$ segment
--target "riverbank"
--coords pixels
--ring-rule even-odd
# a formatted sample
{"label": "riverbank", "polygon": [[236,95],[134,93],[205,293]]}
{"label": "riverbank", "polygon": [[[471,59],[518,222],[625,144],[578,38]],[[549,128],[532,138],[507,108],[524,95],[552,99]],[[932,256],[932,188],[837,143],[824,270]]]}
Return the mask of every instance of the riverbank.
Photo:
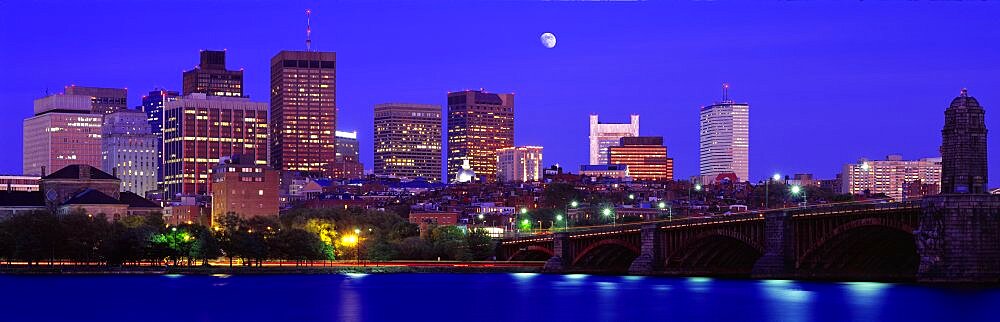
{"label": "riverbank", "polygon": [[235,265],[231,267],[227,265],[193,266],[150,266],[110,267],[98,265],[41,265],[37,266],[9,265],[0,266],[0,274],[23,275],[161,275],[172,274],[195,275],[216,275],[220,274],[237,275],[300,274],[343,274],[360,273],[367,274],[390,273],[537,273],[542,271],[542,264],[529,262],[520,263],[470,262],[412,262],[404,264],[396,263],[355,265],[340,264],[324,266],[311,266],[288,264],[257,267]]}

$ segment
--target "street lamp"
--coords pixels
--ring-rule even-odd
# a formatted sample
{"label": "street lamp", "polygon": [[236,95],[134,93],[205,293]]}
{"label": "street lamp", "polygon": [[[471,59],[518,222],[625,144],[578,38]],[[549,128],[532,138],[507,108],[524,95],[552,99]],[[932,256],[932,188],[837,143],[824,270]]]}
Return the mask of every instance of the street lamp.
{"label": "street lamp", "polygon": [[613,223],[614,226],[616,223],[616,216],[613,216],[612,215],[612,210],[609,208],[604,208],[602,211],[603,216],[608,217],[608,216],[612,216]]}
{"label": "street lamp", "polygon": [[799,185],[795,185],[791,187],[791,192],[792,194],[797,196],[801,193],[803,198],[802,205],[805,206],[807,202],[806,199],[805,190],[801,187]]}
{"label": "street lamp", "polygon": [[528,210],[527,208],[523,207],[520,210],[520,212],[523,216],[523,214],[527,214]]}
{"label": "street lamp", "polygon": [[[667,207],[667,205],[664,201],[660,201],[657,206],[661,211]],[[668,220],[672,220],[672,209],[670,210],[668,210]]]}
{"label": "street lamp", "polygon": [[[558,222],[563,221],[564,219],[563,215],[559,214],[558,213],[555,217],[555,220]],[[564,222],[564,229],[567,229],[568,227],[568,222]]]}
{"label": "street lamp", "polygon": [[629,194],[628,197],[630,200],[634,200],[635,199],[635,195],[633,194]]}
{"label": "street lamp", "polygon": [[579,205],[578,201],[574,200],[572,202],[571,200],[570,206],[574,208],[578,207]]}

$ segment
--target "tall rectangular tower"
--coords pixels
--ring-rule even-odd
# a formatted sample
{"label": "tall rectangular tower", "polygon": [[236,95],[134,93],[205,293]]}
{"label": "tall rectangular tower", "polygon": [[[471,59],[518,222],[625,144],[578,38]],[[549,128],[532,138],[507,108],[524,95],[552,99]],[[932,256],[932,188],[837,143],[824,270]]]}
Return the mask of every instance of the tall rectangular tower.
{"label": "tall rectangular tower", "polygon": [[67,95],[57,94],[34,100],[34,116],[25,119],[23,125],[23,174],[39,175],[52,173],[72,164],[84,164],[99,168],[101,164],[101,137],[102,115],[93,113],[91,96],[81,95]]}
{"label": "tall rectangular tower", "polygon": [[543,156],[542,152],[543,148],[539,146],[524,146],[499,149],[497,158],[498,170],[497,177],[499,181],[510,183],[519,182],[536,182],[541,180],[543,176]]}
{"label": "tall rectangular tower", "polygon": [[420,177],[433,182],[442,182],[442,166],[442,109],[440,105],[391,103],[376,105],[374,109],[374,171],[375,175],[393,176],[405,179],[412,179]]}
{"label": "tall rectangular tower", "polygon": [[736,103],[727,96],[728,85],[724,85],[724,94],[723,101],[700,109],[700,172],[703,182],[709,183],[714,182],[717,175],[733,173],[741,181],[749,180],[748,172],[749,150],[749,103]]}
{"label": "tall rectangular tower", "polygon": [[329,177],[334,175],[334,163],[336,156],[336,141],[335,137],[337,108],[336,103],[336,52],[298,51],[281,51],[271,59],[271,161],[274,168],[281,170],[299,171]]}
{"label": "tall rectangular tower", "polygon": [[267,103],[253,102],[246,98],[206,96],[200,92],[166,102],[164,112],[165,116],[164,129],[164,186],[168,198],[174,199],[179,195],[191,195],[206,194],[210,192],[210,170],[219,163],[221,158],[239,155],[254,164],[267,165],[268,136]]}
{"label": "tall rectangular tower", "polygon": [[333,168],[334,173],[333,177],[338,178],[354,179],[363,177],[364,173],[363,165],[360,161],[359,144],[357,137],[357,131],[350,132],[344,131],[335,131],[336,151],[336,155]]}
{"label": "tall rectangular tower", "polygon": [[605,123],[599,122],[599,117],[595,114],[590,114],[590,134],[589,138],[590,144],[590,149],[589,162],[593,165],[598,165],[609,164],[608,148],[612,146],[617,146],[623,137],[634,137],[639,135],[639,115],[630,115],[630,123]]}
{"label": "tall rectangular tower", "polygon": [[95,114],[107,114],[112,113],[118,110],[127,109],[127,89],[123,88],[112,88],[90,87],[71,85],[64,87],[65,95],[82,95],[91,97],[91,111]]}
{"label": "tall rectangular tower", "polygon": [[226,51],[220,51],[202,50],[200,53],[200,64],[193,69],[183,73],[183,85],[182,90],[183,95],[195,93],[203,93],[209,96],[240,97],[244,97],[243,84],[243,70],[230,70],[226,69]]}
{"label": "tall rectangular tower", "polygon": [[158,137],[151,132],[151,128],[143,111],[127,109],[123,109],[113,113],[105,115],[102,128],[102,170],[112,174],[121,180],[121,191],[129,191],[141,196],[145,196],[147,191],[157,190],[157,175]]}
{"label": "tall rectangular tower", "polygon": [[461,169],[464,161],[468,160],[471,168],[477,176],[483,178],[488,182],[494,182],[496,178],[496,164],[497,150],[514,146],[514,94],[495,94],[482,91],[467,90],[448,93],[448,178],[453,180]]}
{"label": "tall rectangular tower", "polygon": [[142,109],[146,114],[147,122],[150,127],[150,131],[156,139],[157,155],[156,164],[157,170],[156,179],[157,185],[162,184],[163,180],[163,141],[164,103],[168,101],[174,101],[179,97],[179,93],[175,91],[170,91],[162,90],[151,91],[142,98]]}

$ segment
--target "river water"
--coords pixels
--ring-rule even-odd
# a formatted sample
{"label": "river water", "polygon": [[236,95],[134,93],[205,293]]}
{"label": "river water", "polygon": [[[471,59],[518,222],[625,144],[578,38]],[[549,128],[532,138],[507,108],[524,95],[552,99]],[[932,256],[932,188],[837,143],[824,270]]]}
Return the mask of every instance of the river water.
{"label": "river water", "polygon": [[982,289],[941,288],[907,284],[808,282],[772,280],[728,280],[704,278],[669,278],[580,275],[521,274],[408,274],[183,276],[177,275],[105,276],[20,276],[0,275],[0,321],[400,321],[940,321],[1000,321],[1000,288]]}

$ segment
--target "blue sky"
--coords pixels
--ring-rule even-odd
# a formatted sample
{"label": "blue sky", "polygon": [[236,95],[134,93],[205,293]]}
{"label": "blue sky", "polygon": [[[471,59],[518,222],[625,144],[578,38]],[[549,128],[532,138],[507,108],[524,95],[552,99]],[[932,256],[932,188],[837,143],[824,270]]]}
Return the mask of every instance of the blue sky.
{"label": "blue sky", "polygon": [[[944,109],[963,86],[986,107],[988,127],[997,129],[1000,114],[990,107],[1000,106],[1000,2],[886,2],[864,1],[820,2],[516,2],[206,1],[0,1],[0,61],[4,62],[0,99],[6,112],[0,119],[0,135],[9,139],[9,153],[0,153],[0,173],[21,172],[21,121],[31,114],[32,100],[70,84],[129,88],[131,106],[138,106],[141,95],[156,87],[180,90],[182,72],[197,64],[199,49],[227,49],[230,68],[245,68],[246,93],[254,100],[268,102],[269,59],[281,49],[304,49],[304,9],[313,9],[313,49],[338,52],[338,129],[360,131],[362,160],[371,169],[372,105],[385,102],[445,104],[446,91],[473,89],[515,93],[515,144],[544,146],[546,164],[559,163],[573,170],[587,161],[587,115],[597,112],[605,121],[625,121],[630,113],[641,114],[641,135],[663,136],[680,179],[698,173],[698,108],[721,99],[721,83],[731,83],[730,97],[751,103],[750,175],[758,180],[774,173],[812,173],[825,178],[834,176],[846,162],[898,153],[910,158],[937,156]],[[546,50],[537,39],[542,32],[554,32],[559,45]],[[993,186],[1000,184],[1000,171],[991,172]],[[1000,139],[990,139],[990,151],[996,153]],[[992,152],[991,169],[1000,164],[1000,157]]]}

